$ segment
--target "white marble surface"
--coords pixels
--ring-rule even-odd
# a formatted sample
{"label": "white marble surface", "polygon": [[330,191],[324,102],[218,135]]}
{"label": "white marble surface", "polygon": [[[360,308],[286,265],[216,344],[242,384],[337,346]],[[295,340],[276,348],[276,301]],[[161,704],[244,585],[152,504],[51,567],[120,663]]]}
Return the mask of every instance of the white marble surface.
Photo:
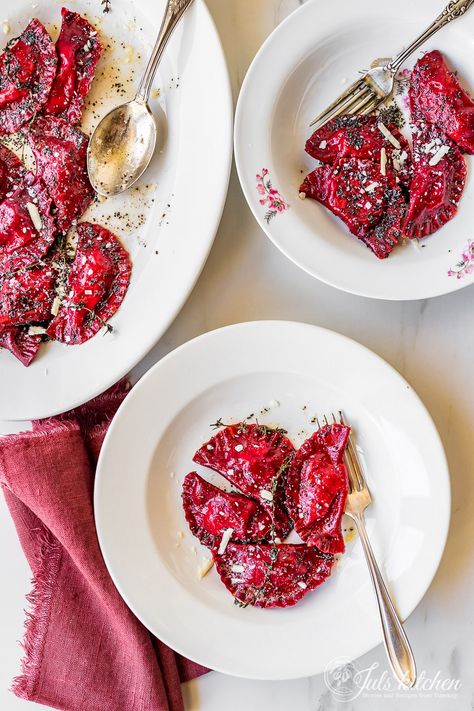
{"label": "white marble surface", "polygon": [[[327,689],[321,676],[289,682],[259,682],[237,679],[214,673],[184,687],[187,711],[240,711],[246,709],[265,711],[332,711],[340,707],[348,711],[397,710],[462,711],[474,708],[472,589],[474,582],[474,556],[470,553],[474,532],[473,492],[474,448],[471,428],[474,421],[474,320],[472,288],[438,299],[408,303],[376,302],[341,293],[310,278],[285,259],[264,236],[248,210],[233,171],[228,199],[216,242],[203,273],[191,297],[171,328],[136,371],[142,373],[164,354],[197,334],[234,322],[266,318],[281,318],[305,321],[334,329],[363,343],[385,358],[407,378],[427,405],[439,429],[449,459],[453,493],[452,524],[445,554],[432,586],[406,626],[416,654],[419,669],[428,677],[457,678],[461,684],[455,698],[418,690],[397,696],[395,692],[373,692],[350,703],[339,704]],[[225,45],[235,97],[249,63],[263,40],[286,15],[298,6],[297,0],[207,0]],[[28,706],[6,691],[18,668],[20,652],[16,641],[22,636],[22,602],[29,587],[27,566],[22,556],[12,527],[1,501],[0,520],[6,545],[2,553],[2,584],[0,590],[0,710],[9,711]],[[360,669],[379,662],[378,678],[387,665],[381,646],[357,662]]]}

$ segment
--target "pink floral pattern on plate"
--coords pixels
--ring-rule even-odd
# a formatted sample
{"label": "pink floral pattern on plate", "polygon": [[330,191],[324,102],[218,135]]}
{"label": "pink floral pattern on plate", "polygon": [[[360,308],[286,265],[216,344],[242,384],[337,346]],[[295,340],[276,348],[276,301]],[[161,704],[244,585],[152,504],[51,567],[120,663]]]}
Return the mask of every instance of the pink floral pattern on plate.
{"label": "pink floral pattern on plate", "polygon": [[412,73],[410,69],[403,69],[397,73],[395,81],[396,94],[400,99],[401,104],[404,109],[409,110],[409,100],[408,91],[410,83],[411,75]]}
{"label": "pink floral pattern on plate", "polygon": [[279,191],[273,188],[269,175],[268,176],[269,170],[264,167],[261,172],[256,174],[257,187],[257,191],[260,196],[259,203],[268,208],[264,216],[265,221],[269,223],[276,215],[285,211],[289,208],[289,204],[284,200]]}
{"label": "pink floral pattern on plate", "polygon": [[452,268],[448,270],[448,276],[453,276],[459,279],[461,279],[474,272],[474,240],[469,240],[461,256],[461,260]]}

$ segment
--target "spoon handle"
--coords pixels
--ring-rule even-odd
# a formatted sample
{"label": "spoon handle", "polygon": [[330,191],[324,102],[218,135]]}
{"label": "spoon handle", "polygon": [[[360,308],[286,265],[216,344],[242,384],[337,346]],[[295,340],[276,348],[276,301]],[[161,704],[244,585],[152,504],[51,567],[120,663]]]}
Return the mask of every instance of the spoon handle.
{"label": "spoon handle", "polygon": [[175,28],[185,11],[191,4],[194,0],[167,0],[166,10],[158,36],[150,58],[142,78],[136,95],[135,100],[144,103],[148,102],[150,92],[157,68],[165,48]]}

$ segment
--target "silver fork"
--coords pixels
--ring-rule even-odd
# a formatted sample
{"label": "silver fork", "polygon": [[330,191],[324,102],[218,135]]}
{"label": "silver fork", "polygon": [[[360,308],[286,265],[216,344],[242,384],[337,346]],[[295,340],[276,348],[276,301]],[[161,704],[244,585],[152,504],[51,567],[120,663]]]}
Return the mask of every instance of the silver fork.
{"label": "silver fork", "polygon": [[411,44],[385,65],[374,66],[363,76],[355,82],[340,96],[311,122],[309,126],[316,126],[316,130],[320,128],[333,118],[342,114],[358,114],[365,115],[370,113],[392,93],[396,74],[401,66],[409,56],[437,32],[451,22],[464,14],[473,4],[474,0],[451,0],[436,20]]}
{"label": "silver fork", "polygon": [[[358,457],[352,434],[349,437],[345,455],[345,462],[349,477],[349,491],[346,503],[345,513],[353,519],[357,527],[368,565],[378,604],[387,655],[394,674],[405,687],[410,688],[415,684],[417,675],[414,657],[407,637],[399,617],[395,609],[375,558],[365,527],[364,511],[370,505],[372,500]],[[339,419],[332,414],[333,423],[346,424],[343,413],[339,410]],[[327,417],[324,416],[325,424],[329,424]]]}

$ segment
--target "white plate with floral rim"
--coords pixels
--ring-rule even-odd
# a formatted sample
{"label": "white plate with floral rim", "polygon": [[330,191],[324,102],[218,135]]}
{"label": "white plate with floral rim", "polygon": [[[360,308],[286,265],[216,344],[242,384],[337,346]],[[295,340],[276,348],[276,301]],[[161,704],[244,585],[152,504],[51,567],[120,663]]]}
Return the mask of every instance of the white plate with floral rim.
{"label": "white plate with floral rim", "polygon": [[[232,101],[226,64],[218,34],[204,2],[196,0],[175,32],[165,53],[152,92],[151,107],[158,121],[160,140],[152,163],[135,188],[124,194],[92,205],[82,218],[100,223],[116,233],[130,252],[133,264],[132,281],[118,313],[111,320],[113,333],[99,334],[81,346],[67,346],[57,343],[43,344],[37,359],[26,369],[6,351],[0,350],[0,419],[8,420],[41,418],[72,408],[100,393],[129,371],[159,339],[181,308],[201,271],[213,242],[226,196],[232,156]],[[100,32],[105,48],[83,116],[82,127],[88,134],[108,109],[132,96],[160,25],[165,0],[111,0],[111,12],[103,14],[100,0],[75,0],[72,9],[87,16]],[[6,42],[20,33],[33,14],[44,23],[55,40],[60,26],[60,5],[42,0],[35,3],[3,0],[2,7]]]}
{"label": "white plate with floral rim", "polygon": [[135,386],[117,412],[105,440],[99,460],[95,488],[95,512],[98,535],[105,562],[120,593],[136,615],[157,636],[183,655],[215,670],[243,677],[266,679],[298,678],[320,672],[336,657],[356,658],[382,641],[377,608],[363,552],[357,539],[350,541],[329,579],[295,606],[284,609],[238,608],[213,569],[202,579],[198,574],[210,553],[189,532],[182,509],[181,488],[184,476],[193,469],[219,486],[223,479],[191,461],[195,450],[215,432],[211,425],[217,421],[238,422],[254,413],[261,424],[284,426],[296,447],[315,430],[314,416],[342,408],[355,431],[373,496],[373,504],[367,511],[368,532],[400,613],[405,619],[421,600],[435,573],[445,545],[450,513],[449,475],[443,448],[431,418],[407,382],[380,357],[348,338],[318,327],[291,322],[269,321],[239,324],[214,331],[190,341],[161,360]]}
{"label": "white plate with floral rim", "polygon": [[[388,259],[380,261],[346,229],[343,223],[315,201],[298,199],[299,186],[304,178],[318,163],[304,152],[305,141],[311,134],[309,122],[376,58],[392,56],[429,25],[442,8],[443,0],[402,0],[396,3],[385,0],[342,0],[332,3],[321,0],[310,0],[289,17],[271,34],[254,59],[243,84],[236,111],[235,130],[235,155],[240,181],[248,203],[262,228],[277,247],[293,262],[318,279],[345,291],[374,298],[400,300],[429,298],[457,290],[474,282],[474,187],[472,175],[472,157],[467,156],[469,175],[457,216],[429,239],[408,241],[396,247]],[[458,71],[464,86],[474,92],[474,72],[471,49],[474,32],[474,9],[435,35],[421,50],[439,49],[445,54],[451,66]],[[404,67],[409,70],[417,56]]]}

